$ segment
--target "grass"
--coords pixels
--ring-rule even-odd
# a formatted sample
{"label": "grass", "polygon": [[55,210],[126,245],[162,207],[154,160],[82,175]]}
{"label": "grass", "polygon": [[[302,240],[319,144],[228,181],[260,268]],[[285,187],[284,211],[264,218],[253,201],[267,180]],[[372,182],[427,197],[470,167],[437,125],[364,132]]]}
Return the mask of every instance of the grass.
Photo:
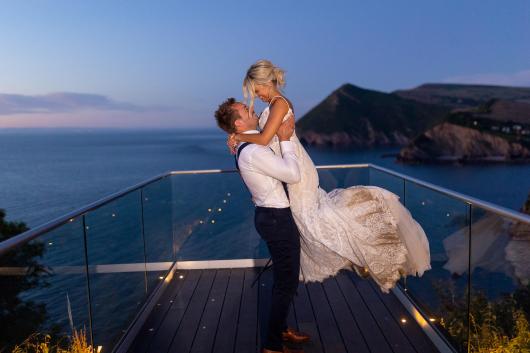
{"label": "grass", "polygon": [[[91,345],[88,344],[86,336],[86,329],[74,330],[72,336],[69,337],[69,341],[66,347],[62,346],[60,342],[56,344],[52,344],[52,340],[51,336],[47,334],[35,333],[28,337],[24,342],[19,345],[16,345],[12,352],[13,353],[93,353],[93,349]],[[101,349],[99,347],[96,353],[100,353]]]}

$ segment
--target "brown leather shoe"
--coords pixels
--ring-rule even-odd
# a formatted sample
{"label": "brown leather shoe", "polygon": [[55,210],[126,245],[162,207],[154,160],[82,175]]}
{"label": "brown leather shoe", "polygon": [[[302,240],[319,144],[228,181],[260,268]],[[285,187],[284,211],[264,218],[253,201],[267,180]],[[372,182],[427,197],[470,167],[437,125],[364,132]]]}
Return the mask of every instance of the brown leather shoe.
{"label": "brown leather shoe", "polygon": [[287,330],[283,332],[282,333],[282,338],[284,342],[301,343],[305,343],[310,341],[310,337],[309,335],[302,332],[295,331],[295,330],[291,328],[287,328]]}
{"label": "brown leather shoe", "polygon": [[304,353],[303,349],[299,348],[292,348],[285,346],[283,346],[283,353]]}

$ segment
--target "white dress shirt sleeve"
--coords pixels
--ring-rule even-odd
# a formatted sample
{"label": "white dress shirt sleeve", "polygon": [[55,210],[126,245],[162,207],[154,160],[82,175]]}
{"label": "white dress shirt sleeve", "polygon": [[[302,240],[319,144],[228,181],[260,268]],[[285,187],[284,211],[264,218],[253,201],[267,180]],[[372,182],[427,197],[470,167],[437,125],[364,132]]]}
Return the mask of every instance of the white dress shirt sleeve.
{"label": "white dress shirt sleeve", "polygon": [[280,141],[282,157],[275,155],[273,151],[268,147],[257,150],[252,154],[252,167],[259,172],[289,184],[294,184],[300,182],[300,172],[296,155],[294,143],[290,141]]}

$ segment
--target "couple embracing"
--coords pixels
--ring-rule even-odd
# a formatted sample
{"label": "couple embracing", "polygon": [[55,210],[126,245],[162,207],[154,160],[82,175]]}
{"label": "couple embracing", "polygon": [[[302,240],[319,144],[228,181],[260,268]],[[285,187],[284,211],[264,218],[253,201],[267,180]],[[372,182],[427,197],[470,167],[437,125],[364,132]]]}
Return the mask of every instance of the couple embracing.
{"label": "couple embracing", "polygon": [[[221,104],[215,114],[218,126],[229,134],[228,143],[235,155],[236,165],[251,194],[255,207],[255,227],[267,245],[272,259],[273,281],[272,302],[269,319],[268,334],[263,347],[263,352],[287,352],[292,351],[284,345],[284,341],[305,342],[309,340],[308,336],[287,327],[286,318],[299,282],[322,281],[344,269],[370,276],[379,286],[383,292],[388,292],[402,276],[413,275],[420,276],[430,268],[430,253],[427,238],[422,228],[400,202],[398,196],[383,188],[358,185],[343,189],[335,189],[328,193],[319,187],[319,181],[316,168],[294,132],[294,109],[291,102],[282,93],[281,89],[285,84],[283,70],[266,60],[259,60],[248,69],[243,84],[244,96],[249,98],[249,106],[230,98]],[[253,109],[255,96],[268,104],[258,119]]]}

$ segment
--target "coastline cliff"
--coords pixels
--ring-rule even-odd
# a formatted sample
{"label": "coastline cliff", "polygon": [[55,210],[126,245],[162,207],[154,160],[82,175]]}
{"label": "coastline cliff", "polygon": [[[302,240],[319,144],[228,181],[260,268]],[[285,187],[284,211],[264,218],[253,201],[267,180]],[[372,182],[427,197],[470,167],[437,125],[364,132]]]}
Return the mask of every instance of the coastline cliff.
{"label": "coastline cliff", "polygon": [[396,95],[377,91],[364,89],[350,84],[345,84],[338,88],[301,118],[297,123],[297,132],[302,142],[311,145],[337,147],[356,147],[365,148],[390,145],[403,146],[410,142],[412,138],[431,126],[442,121],[444,116],[449,112],[449,108],[414,101],[402,98]]}
{"label": "coastline cliff", "polygon": [[302,142],[309,145],[343,148],[368,148],[382,146],[393,146],[402,147],[397,160],[408,163],[439,163],[456,162],[460,163],[483,162],[530,162],[530,88],[477,85],[447,84],[426,84],[410,90],[400,90],[388,93],[365,89],[349,84],[345,84],[338,88],[301,118],[297,124],[297,132]]}

